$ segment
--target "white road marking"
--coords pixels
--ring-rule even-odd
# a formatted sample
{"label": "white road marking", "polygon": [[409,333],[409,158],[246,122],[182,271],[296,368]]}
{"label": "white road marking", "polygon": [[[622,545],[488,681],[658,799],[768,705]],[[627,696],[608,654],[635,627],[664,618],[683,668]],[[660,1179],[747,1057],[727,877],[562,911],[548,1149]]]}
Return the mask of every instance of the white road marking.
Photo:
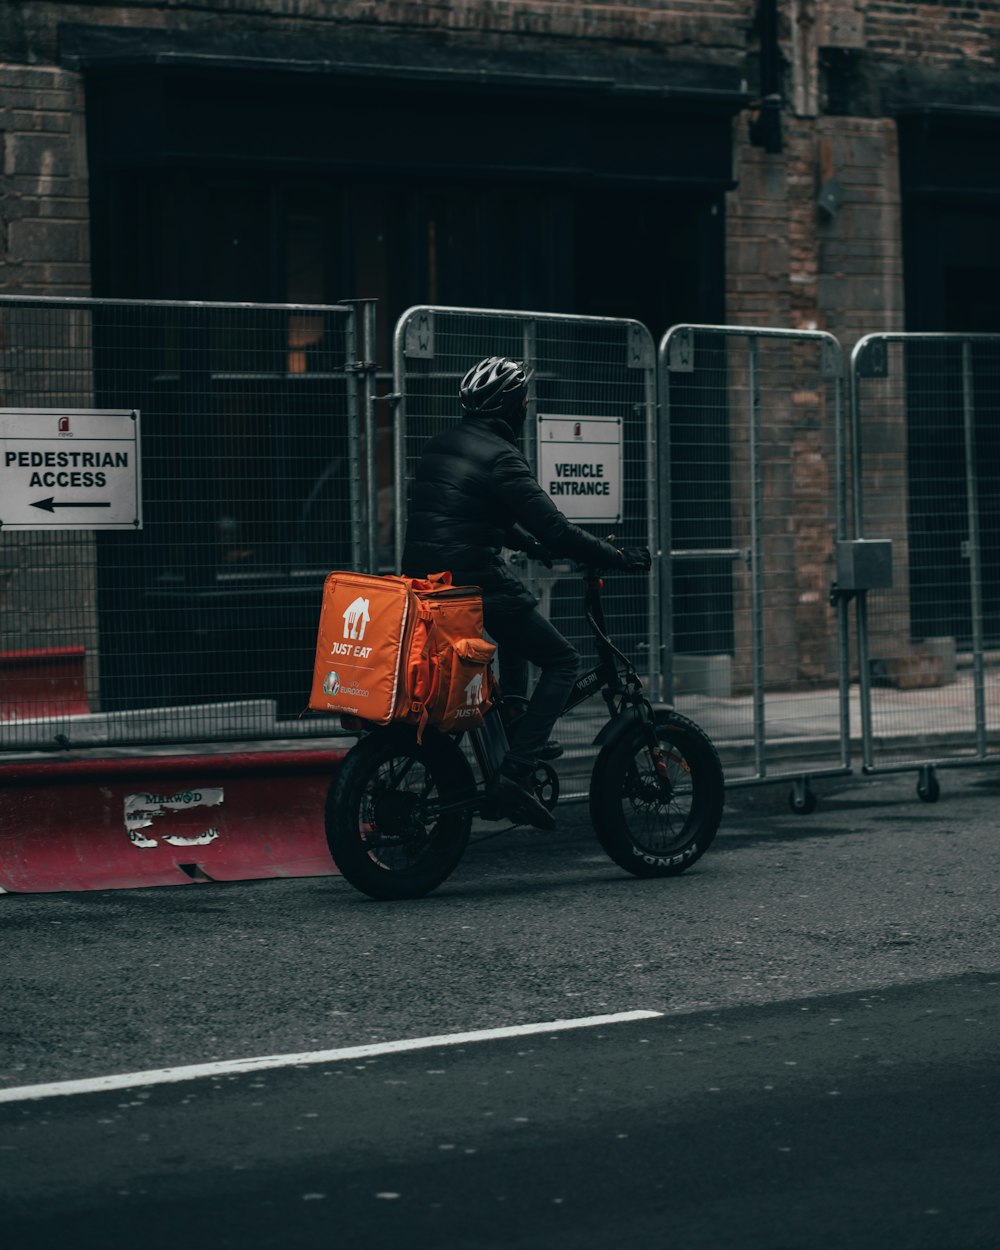
{"label": "white road marking", "polygon": [[451,1046],[657,1018],[663,1016],[662,1011],[636,1010],[603,1015],[368,1044],[345,1048],[239,1059],[50,1083],[0,1089],[0,1104],[71,1095],[104,1092],[289,1067],[337,1062],[381,1056],[445,1046]]}

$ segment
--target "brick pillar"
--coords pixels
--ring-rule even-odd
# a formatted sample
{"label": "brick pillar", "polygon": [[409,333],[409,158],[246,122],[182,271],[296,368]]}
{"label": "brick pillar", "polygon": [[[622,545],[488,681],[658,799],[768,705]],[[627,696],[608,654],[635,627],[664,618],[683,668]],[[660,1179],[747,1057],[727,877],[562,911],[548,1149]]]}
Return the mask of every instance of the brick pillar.
{"label": "brick pillar", "polygon": [[83,91],[79,76],[55,68],[0,64],[0,143],[2,150],[3,191],[0,195],[0,289],[7,293],[86,295],[90,292],[88,190]]}
{"label": "brick pillar", "polygon": [[789,301],[788,172],[783,154],[769,154],[750,145],[747,135],[747,117],[741,114],[735,121],[734,167],[738,186],[727,195],[726,318],[729,323],[777,327],[789,325],[790,306]]}
{"label": "brick pillar", "polygon": [[[833,684],[837,678],[836,619],[827,599],[834,572],[837,482],[832,384],[822,376],[820,349],[813,344],[783,348],[773,340],[761,340],[762,429],[761,440],[764,517],[766,643],[765,658],[768,683],[793,688]],[[824,287],[823,223],[818,202],[817,121],[785,114],[782,153],[769,154],[748,144],[744,118],[737,122],[736,165],[739,187],[730,196],[728,210],[727,320],[732,323],[798,330],[828,329],[831,317],[819,298]],[[747,515],[748,499],[743,498],[745,470],[739,463],[746,416],[735,402],[732,414],[734,513],[737,523]],[[749,655],[750,601],[740,580],[735,603],[737,651]],[[733,672],[737,686],[750,676],[738,664]],[[739,385],[739,375],[731,374],[730,383]]]}
{"label": "brick pillar", "polygon": [[862,334],[903,329],[903,275],[898,143],[895,120],[834,117],[824,119],[817,125],[816,166],[817,193],[825,187],[833,193],[829,210],[818,209],[818,238],[820,278],[817,291],[817,314],[849,351]]}
{"label": "brick pillar", "polygon": [[[0,63],[0,289],[4,294],[89,295],[91,287],[89,261],[89,212],[83,93],[79,77],[58,69]],[[84,646],[87,658],[87,683],[91,698],[96,699],[97,640],[94,542],[91,533],[64,534],[26,531],[6,534],[0,549],[0,650]],[[31,405],[52,386],[38,375],[49,370],[52,377],[66,377],[52,348],[40,354],[24,312],[0,312],[0,346],[8,346],[19,367],[0,373],[0,405]],[[53,388],[51,402],[90,406],[93,397],[87,387],[68,395]]]}

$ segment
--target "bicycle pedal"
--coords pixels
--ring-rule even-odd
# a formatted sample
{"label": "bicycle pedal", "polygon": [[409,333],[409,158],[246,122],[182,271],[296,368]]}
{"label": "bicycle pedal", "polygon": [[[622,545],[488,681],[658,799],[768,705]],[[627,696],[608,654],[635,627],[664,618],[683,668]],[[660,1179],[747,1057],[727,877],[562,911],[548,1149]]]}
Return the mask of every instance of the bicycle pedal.
{"label": "bicycle pedal", "polygon": [[499,774],[490,781],[490,788],[487,792],[487,802],[490,807],[494,804],[502,810],[505,818],[545,830],[555,829],[555,821],[551,814],[534,793],[507,776]]}

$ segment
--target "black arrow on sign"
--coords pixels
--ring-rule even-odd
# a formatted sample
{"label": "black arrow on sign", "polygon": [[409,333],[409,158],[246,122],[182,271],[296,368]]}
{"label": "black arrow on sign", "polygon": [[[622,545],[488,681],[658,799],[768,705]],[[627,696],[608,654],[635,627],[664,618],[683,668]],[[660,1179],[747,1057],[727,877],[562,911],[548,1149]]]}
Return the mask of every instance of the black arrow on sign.
{"label": "black arrow on sign", "polygon": [[33,502],[31,506],[50,512],[53,512],[55,508],[108,508],[111,506],[110,502],[56,502],[52,496],[47,499]]}

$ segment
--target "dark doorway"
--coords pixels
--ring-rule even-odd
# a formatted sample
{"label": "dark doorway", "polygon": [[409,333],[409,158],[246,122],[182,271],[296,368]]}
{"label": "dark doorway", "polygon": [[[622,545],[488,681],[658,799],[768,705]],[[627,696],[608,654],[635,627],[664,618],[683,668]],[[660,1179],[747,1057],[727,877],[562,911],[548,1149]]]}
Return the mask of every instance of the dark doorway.
{"label": "dark doorway", "polygon": [[[355,296],[377,300],[377,365],[386,375],[392,366],[392,334],[398,315],[414,304],[528,309],[637,319],[659,337],[674,321],[721,321],[724,235],[719,195],[653,187],[619,188],[453,179],[365,178],[331,173],[292,177],[273,170],[221,174],[161,169],[140,180],[131,171],[106,179],[98,206],[95,287],[103,295],[121,298],[314,304]],[[152,347],[144,378],[130,378],[131,394],[142,394],[150,525],[129,542],[142,544],[146,601],[160,605],[154,618],[172,630],[187,630],[209,603],[245,655],[263,645],[262,613],[271,600],[288,616],[287,575],[302,598],[303,639],[313,619],[324,570],[350,559],[349,550],[322,550],[323,542],[346,530],[347,487],[339,478],[330,478],[320,511],[274,453],[273,439],[252,415],[260,405],[297,414],[296,464],[327,463],[332,437],[321,383],[314,396],[308,375],[321,366],[323,317],[304,312],[284,318],[284,339],[271,339],[266,396],[259,380],[237,408],[196,414],[187,446],[204,446],[205,489],[155,479],[158,452],[175,433],[182,406],[177,395],[162,393],[170,372]],[[100,608],[104,631],[103,689],[122,706],[140,705],[147,695],[130,687],[127,637],[114,648],[133,590],[118,577],[121,555],[113,539],[101,545]],[[255,541],[266,485],[273,495],[310,504],[309,550],[294,526],[281,542],[283,579],[258,566],[279,540],[275,526]],[[218,696],[238,690],[237,678],[216,659],[214,674],[195,674],[197,691]],[[391,485],[389,405],[381,404],[379,487]],[[275,630],[266,642],[271,666],[294,674],[302,664],[279,658],[288,645]],[[179,515],[198,567],[175,568]],[[296,710],[294,682],[273,692],[283,715]],[[185,701],[197,693],[175,682],[163,685],[163,699]],[[691,622],[684,611],[681,633],[704,645],[704,621]],[[111,381],[119,376],[110,365],[104,372],[106,402],[121,398]],[[679,441],[677,473],[686,477],[686,441]],[[727,592],[717,605],[727,623],[732,612]],[[170,617],[161,605],[165,581],[171,585]],[[261,691],[263,662],[248,665]],[[708,451],[701,444],[690,453],[702,466]],[[234,568],[252,592],[234,590]],[[312,430],[316,454],[305,444]]]}
{"label": "dark doorway", "polygon": [[[665,92],[627,57],[609,57],[602,68],[518,51],[516,61],[487,55],[471,74],[466,51],[434,45],[338,46],[337,70],[306,46],[250,61],[241,42],[228,59],[214,42],[116,34],[111,58],[99,34],[75,37],[86,83],[93,293],[112,298],[326,304],[361,298],[376,300],[376,360],[383,394],[391,392],[392,334],[399,315],[416,303],[629,317],[645,323],[657,338],[675,321],[723,321],[723,193],[732,186],[732,117],[746,99],[728,71],[701,73],[693,88],[673,65],[663,65]],[[235,405],[193,415],[190,447],[224,429],[233,452],[203,470],[221,475],[200,509],[184,508],[176,481],[150,484],[149,500],[161,499],[161,516],[132,540],[149,590],[170,577],[179,597],[203,604],[238,572],[256,591],[227,620],[248,641],[247,670],[255,666],[254,615],[266,577],[253,525],[242,518],[261,481],[298,481]],[[322,397],[324,330],[321,319],[304,310],[291,316],[268,350],[268,395],[247,382],[260,404],[295,412],[302,434],[296,450],[304,470],[329,462],[350,431],[334,429]],[[331,477],[321,498],[303,489],[293,502],[318,524],[279,540],[284,565],[306,596],[319,590],[314,573],[336,557],[318,549],[320,537],[341,532],[342,483]],[[133,392],[145,384],[144,439],[167,441],[176,416],[154,388],[185,383],[158,364],[151,346],[146,378],[130,380]],[[100,554],[102,619],[110,627],[128,594],[113,573],[119,555],[110,546]],[[177,530],[170,508],[180,509],[196,559],[180,584],[164,553]],[[391,482],[390,404],[379,404],[379,486]],[[107,356],[107,400],[120,383]]]}
{"label": "dark doorway", "polygon": [[904,258],[906,281],[906,322],[908,331],[937,332],[1000,333],[1000,203],[958,205],[935,199],[921,200],[909,205],[905,215]]}

